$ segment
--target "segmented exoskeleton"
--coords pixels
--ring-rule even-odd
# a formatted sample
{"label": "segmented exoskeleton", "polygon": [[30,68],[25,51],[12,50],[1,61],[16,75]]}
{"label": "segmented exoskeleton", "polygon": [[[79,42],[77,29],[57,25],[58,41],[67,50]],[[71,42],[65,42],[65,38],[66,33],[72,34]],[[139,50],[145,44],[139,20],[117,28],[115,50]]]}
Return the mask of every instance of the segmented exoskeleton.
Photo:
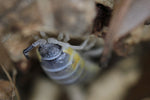
{"label": "segmented exoskeleton", "polygon": [[57,40],[53,38],[48,38],[48,40],[41,39],[33,43],[33,44],[23,51],[24,55],[28,58],[28,52],[32,50],[34,47],[39,46],[38,51],[39,58],[41,62],[41,65],[43,69],[50,78],[61,84],[71,84],[85,82],[91,79],[99,71],[99,67],[96,65],[86,60],[85,62],[83,59],[75,50],[79,50],[83,49],[86,45],[88,41],[88,39],[84,41],[82,45],[80,46],[73,46],[68,43],[65,43]]}

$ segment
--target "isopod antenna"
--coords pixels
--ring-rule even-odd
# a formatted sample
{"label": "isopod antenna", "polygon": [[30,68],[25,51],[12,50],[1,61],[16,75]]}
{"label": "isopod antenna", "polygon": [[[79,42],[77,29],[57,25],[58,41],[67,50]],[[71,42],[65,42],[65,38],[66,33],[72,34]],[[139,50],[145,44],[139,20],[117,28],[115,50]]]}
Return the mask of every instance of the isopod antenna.
{"label": "isopod antenna", "polygon": [[29,55],[28,52],[30,52],[34,47],[35,46],[31,45],[29,47],[23,50],[23,53],[26,58],[29,59]]}
{"label": "isopod antenna", "polygon": [[34,48],[40,45],[46,44],[48,42],[44,39],[40,39],[38,40],[33,43],[31,44],[33,45],[31,45],[25,49],[23,51],[24,56],[28,59],[29,59],[29,54],[28,53]]}

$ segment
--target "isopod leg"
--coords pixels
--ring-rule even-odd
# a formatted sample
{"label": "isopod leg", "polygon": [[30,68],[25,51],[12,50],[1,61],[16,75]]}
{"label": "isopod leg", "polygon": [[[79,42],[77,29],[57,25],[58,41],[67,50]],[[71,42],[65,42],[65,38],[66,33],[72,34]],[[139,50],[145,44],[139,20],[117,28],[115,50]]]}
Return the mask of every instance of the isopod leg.
{"label": "isopod leg", "polygon": [[65,33],[59,33],[58,37],[56,38],[60,41],[64,40],[63,41],[63,42],[67,42],[71,39],[70,38],[69,34]]}

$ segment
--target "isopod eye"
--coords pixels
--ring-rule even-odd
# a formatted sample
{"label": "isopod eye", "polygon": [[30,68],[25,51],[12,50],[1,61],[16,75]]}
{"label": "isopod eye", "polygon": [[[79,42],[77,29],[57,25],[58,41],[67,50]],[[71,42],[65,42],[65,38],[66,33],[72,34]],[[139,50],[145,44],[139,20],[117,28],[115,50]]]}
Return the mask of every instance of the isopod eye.
{"label": "isopod eye", "polygon": [[56,44],[48,43],[49,44],[41,45],[38,50],[41,56],[42,60],[51,60],[55,59],[59,56],[61,55],[62,51],[62,50],[61,46],[60,46]]}

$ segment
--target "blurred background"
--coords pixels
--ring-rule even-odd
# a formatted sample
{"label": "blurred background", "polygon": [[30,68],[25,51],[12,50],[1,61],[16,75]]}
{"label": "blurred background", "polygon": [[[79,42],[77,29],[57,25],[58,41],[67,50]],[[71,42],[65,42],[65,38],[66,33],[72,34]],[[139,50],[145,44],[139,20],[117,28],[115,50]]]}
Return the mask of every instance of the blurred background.
{"label": "blurred background", "polygon": [[[150,0],[0,0],[0,100],[150,100],[150,36]],[[103,48],[103,53],[95,58],[90,59],[97,61],[95,64],[99,65],[101,70],[96,79],[87,84],[71,85],[61,85],[56,83],[47,76],[42,69],[35,50],[30,53],[32,59],[27,60],[22,53],[24,49],[40,38],[42,38],[43,32],[46,34],[47,38],[52,37],[57,38],[59,33],[65,33],[69,34],[71,38],[69,42],[76,45],[80,45],[87,36],[93,35],[95,39],[98,39],[96,47]]]}

